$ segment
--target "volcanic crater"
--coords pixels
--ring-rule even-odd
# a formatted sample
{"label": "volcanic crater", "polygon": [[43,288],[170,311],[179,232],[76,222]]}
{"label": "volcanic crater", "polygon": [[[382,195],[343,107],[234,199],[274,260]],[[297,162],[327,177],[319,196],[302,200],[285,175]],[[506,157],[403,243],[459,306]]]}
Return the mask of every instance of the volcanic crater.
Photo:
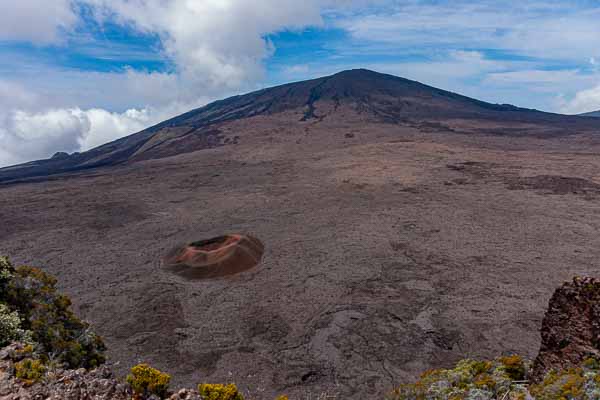
{"label": "volcanic crater", "polygon": [[188,279],[207,279],[232,275],[248,270],[258,265],[264,252],[264,246],[260,240],[249,235],[233,234],[226,235],[177,246],[170,251],[163,259],[165,267],[178,275]]}

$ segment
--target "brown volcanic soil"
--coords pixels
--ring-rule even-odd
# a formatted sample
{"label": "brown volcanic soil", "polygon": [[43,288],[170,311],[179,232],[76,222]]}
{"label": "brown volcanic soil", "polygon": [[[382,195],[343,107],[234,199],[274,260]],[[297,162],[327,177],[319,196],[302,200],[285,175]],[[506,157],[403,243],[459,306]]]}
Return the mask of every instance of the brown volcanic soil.
{"label": "brown volcanic soil", "polygon": [[254,267],[259,263],[264,252],[264,245],[257,239],[247,235],[232,234],[195,242],[174,248],[164,257],[163,262],[167,269],[183,277],[190,279],[206,279],[236,274]]}
{"label": "brown volcanic soil", "polygon": [[[318,101],[311,112],[324,118],[305,118],[306,108],[218,123],[221,145],[172,157],[57,177],[50,181],[0,186],[0,252],[9,254],[18,262],[44,266],[56,276],[81,313],[107,341],[111,359],[122,374],[136,362],[146,361],[174,375],[175,384],[193,385],[201,381],[237,383],[252,399],[274,398],[274,393],[289,393],[291,398],[326,393],[345,399],[376,398],[399,382],[410,380],[427,368],[447,366],[464,357],[490,357],[514,352],[533,358],[539,347],[539,330],[546,305],[556,286],[576,275],[597,275],[600,256],[600,141],[585,131],[555,137],[553,129],[512,120],[437,118],[435,123],[376,120],[348,105]],[[259,265],[240,273],[211,279],[189,280],[163,267],[161,260],[175,245],[218,236],[226,232],[252,232],[266,247]]]}

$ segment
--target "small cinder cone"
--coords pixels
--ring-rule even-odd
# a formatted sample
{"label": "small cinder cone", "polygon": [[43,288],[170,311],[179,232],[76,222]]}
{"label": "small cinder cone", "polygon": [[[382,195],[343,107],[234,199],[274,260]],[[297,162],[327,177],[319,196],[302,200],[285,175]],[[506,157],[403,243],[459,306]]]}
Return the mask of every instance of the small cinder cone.
{"label": "small cinder cone", "polygon": [[164,257],[163,262],[168,269],[181,276],[188,279],[207,279],[240,273],[256,266],[260,261],[264,252],[264,246],[259,240],[251,236],[233,234],[178,246],[173,249]]}

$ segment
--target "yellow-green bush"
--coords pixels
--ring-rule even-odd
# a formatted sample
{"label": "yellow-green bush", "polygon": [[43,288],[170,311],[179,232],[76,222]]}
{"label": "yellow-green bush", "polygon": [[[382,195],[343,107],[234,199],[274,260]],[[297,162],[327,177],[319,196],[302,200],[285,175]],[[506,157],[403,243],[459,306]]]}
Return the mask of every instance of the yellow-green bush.
{"label": "yellow-green bush", "polygon": [[132,388],[137,398],[143,399],[151,395],[155,395],[163,399],[167,394],[171,376],[151,367],[147,364],[140,364],[135,366],[131,370],[131,374],[126,377],[127,381]]}
{"label": "yellow-green bush", "polygon": [[389,400],[437,400],[488,399],[501,398],[506,395],[505,400],[513,400],[525,398],[526,388],[520,384],[515,384],[514,381],[523,379],[527,366],[519,356],[509,356],[490,361],[463,360],[458,362],[453,369],[441,369],[425,371],[416,383],[401,385],[388,395]]}
{"label": "yellow-green bush", "polygon": [[462,360],[452,369],[441,369],[426,371],[416,383],[402,385],[389,394],[388,399],[395,400],[489,400],[493,399],[516,400],[534,399],[539,400],[600,400],[600,361],[594,358],[586,359],[581,366],[557,371],[553,370],[547,373],[541,382],[534,384],[528,384],[522,380],[527,378],[528,371],[530,364],[518,356],[499,357],[493,361],[484,361]]}
{"label": "yellow-green bush", "polygon": [[537,400],[552,400],[556,399],[565,400],[595,400],[600,399],[600,366],[597,360],[589,359],[584,361],[581,367],[568,369],[557,371],[553,370],[546,374],[542,382],[530,386],[530,393]]}
{"label": "yellow-green bush", "polygon": [[201,396],[204,400],[244,400],[243,397],[234,384],[222,385],[224,384],[201,384],[198,386],[198,390]]}
{"label": "yellow-green bush", "polygon": [[515,380],[523,380],[525,376],[525,365],[523,359],[518,355],[510,355],[512,356],[501,357],[499,360],[503,365],[506,373],[510,379]]}
{"label": "yellow-green bush", "polygon": [[27,385],[30,385],[40,380],[44,375],[46,369],[41,360],[36,360],[28,358],[16,363],[15,364],[15,376],[22,381]]}

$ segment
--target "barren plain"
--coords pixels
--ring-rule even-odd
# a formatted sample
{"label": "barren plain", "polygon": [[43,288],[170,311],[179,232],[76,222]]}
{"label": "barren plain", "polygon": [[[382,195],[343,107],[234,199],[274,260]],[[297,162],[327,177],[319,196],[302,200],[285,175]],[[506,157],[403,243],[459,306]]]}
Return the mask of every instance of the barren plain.
{"label": "barren plain", "polygon": [[[120,374],[141,360],[173,375],[175,386],[209,382],[234,382],[251,398],[271,398],[284,392],[292,398],[315,398],[323,393],[342,399],[378,398],[396,384],[413,379],[426,368],[447,366],[464,357],[490,358],[512,352],[533,358],[538,351],[541,319],[554,288],[575,275],[597,275],[600,256],[600,136],[590,133],[557,136],[497,134],[530,128],[520,124],[446,118],[441,125],[375,121],[342,106],[326,118],[303,120],[298,109],[224,122],[219,127],[223,145],[168,157],[56,176],[46,180],[0,185],[0,252],[11,256],[15,262],[44,267],[58,278],[62,289],[73,298],[76,309],[106,340],[112,365]],[[161,260],[175,246],[227,234],[250,234],[264,244],[264,254],[258,266],[237,274],[209,279],[188,279],[165,268]]]}

